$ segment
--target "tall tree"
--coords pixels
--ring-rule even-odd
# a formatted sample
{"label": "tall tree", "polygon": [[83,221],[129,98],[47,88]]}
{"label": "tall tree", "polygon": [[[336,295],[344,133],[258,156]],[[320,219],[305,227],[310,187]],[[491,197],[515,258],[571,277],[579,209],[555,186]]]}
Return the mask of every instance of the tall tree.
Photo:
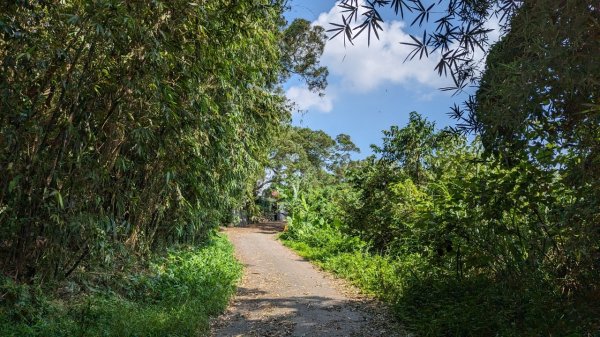
{"label": "tall tree", "polygon": [[346,166],[351,160],[350,155],[360,151],[347,134],[340,134],[334,139],[323,131],[300,127],[291,126],[282,133],[272,147],[270,158],[266,167],[266,178],[259,184],[262,186],[273,183],[283,183],[294,177],[307,177],[322,178],[329,172],[342,172],[342,168]]}
{"label": "tall tree", "polygon": [[196,2],[192,1],[138,2],[120,0],[72,1],[10,1],[0,4],[0,163],[3,174],[0,184],[0,264],[3,272],[19,279],[66,277],[81,266],[92,267],[114,261],[113,252],[123,251],[141,254],[177,242],[195,242],[229,216],[231,207],[241,202],[248,177],[260,169],[268,145],[281,126],[290,120],[280,89],[282,3],[268,0]]}
{"label": "tall tree", "polygon": [[314,26],[308,21],[304,19],[296,19],[283,30],[283,36],[280,43],[282,52],[282,65],[281,80],[282,82],[294,75],[300,76],[307,84],[309,90],[316,91],[322,94],[327,85],[328,68],[319,65],[319,60],[324,50],[326,38],[324,27],[318,26]]}
{"label": "tall tree", "polygon": [[422,182],[427,164],[427,159],[434,151],[440,138],[444,135],[436,132],[434,123],[428,121],[415,111],[411,112],[408,125],[402,128],[393,125],[389,130],[383,130],[383,147],[373,146],[374,152],[380,154],[382,159],[397,164],[406,171],[411,178],[417,183]]}

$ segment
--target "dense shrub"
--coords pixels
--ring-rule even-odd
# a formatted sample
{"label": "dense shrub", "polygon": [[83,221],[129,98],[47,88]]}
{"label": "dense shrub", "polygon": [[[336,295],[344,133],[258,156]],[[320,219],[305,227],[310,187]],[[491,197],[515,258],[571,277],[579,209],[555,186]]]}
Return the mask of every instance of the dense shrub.
{"label": "dense shrub", "polygon": [[[477,138],[469,144],[463,137],[436,130],[414,112],[407,126],[386,131],[382,148],[376,148],[376,155],[354,164],[336,185],[313,185],[297,192],[297,200],[289,202],[292,212],[287,231],[282,237],[286,243],[311,259],[393,304],[408,328],[424,336],[515,336],[562,335],[583,336],[598,332],[600,311],[597,300],[599,295],[596,244],[579,235],[592,225],[589,221],[599,214],[596,207],[583,207],[577,191],[565,181],[560,168],[543,169],[525,161],[507,167],[499,158],[483,155]],[[580,210],[584,216],[575,215],[575,210]],[[331,208],[337,210],[332,218]]]}
{"label": "dense shrub", "polygon": [[110,268],[120,257],[116,253],[143,255],[177,243],[199,242],[217,225],[227,220],[233,208],[242,204],[248,177],[259,171],[272,135],[289,117],[282,94],[276,91],[281,63],[280,51],[281,5],[266,0],[193,2],[183,1],[136,2],[117,0],[95,1],[10,1],[0,4],[0,163],[3,175],[0,181],[0,267],[4,273],[22,281],[66,278],[79,268]]}

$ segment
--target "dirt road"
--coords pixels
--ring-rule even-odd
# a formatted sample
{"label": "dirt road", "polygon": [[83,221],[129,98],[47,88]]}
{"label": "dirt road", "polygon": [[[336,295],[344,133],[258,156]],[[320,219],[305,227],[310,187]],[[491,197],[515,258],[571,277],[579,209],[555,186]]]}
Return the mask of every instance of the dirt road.
{"label": "dirt road", "polygon": [[233,302],[227,312],[213,324],[213,334],[217,336],[373,336],[402,336],[400,330],[382,306],[373,301],[360,296],[356,290],[316,268],[277,241],[275,236],[283,226],[277,223],[269,223],[243,228],[229,228],[225,231],[235,247],[237,257],[245,266],[244,275]]}

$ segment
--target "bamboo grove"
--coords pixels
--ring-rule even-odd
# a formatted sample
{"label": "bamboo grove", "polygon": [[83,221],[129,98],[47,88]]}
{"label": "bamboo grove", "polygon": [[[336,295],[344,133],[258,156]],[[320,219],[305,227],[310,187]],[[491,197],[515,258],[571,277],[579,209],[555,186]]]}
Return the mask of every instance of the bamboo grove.
{"label": "bamboo grove", "polygon": [[66,278],[77,268],[110,267],[127,255],[144,256],[150,252],[172,244],[199,242],[215,225],[227,221],[233,209],[243,202],[247,188],[247,178],[260,169],[271,135],[290,117],[278,88],[280,78],[280,36],[282,5],[272,1],[120,1],[110,0],[74,1],[8,1],[0,5],[0,224],[0,266],[5,274],[23,281]]}

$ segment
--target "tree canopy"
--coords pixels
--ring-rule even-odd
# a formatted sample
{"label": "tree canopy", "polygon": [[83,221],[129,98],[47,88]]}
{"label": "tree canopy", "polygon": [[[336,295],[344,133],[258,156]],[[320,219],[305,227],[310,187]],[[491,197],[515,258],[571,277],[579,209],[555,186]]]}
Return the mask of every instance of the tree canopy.
{"label": "tree canopy", "polygon": [[271,184],[288,184],[295,179],[328,179],[327,173],[336,173],[341,174],[351,161],[351,153],[361,152],[348,135],[344,134],[337,135],[334,139],[322,130],[314,130],[303,127],[291,126],[281,131],[270,149],[269,160],[263,178],[259,180],[257,190]]}
{"label": "tree canopy", "polygon": [[231,210],[244,202],[249,178],[262,171],[272,139],[291,118],[279,84],[291,73],[300,74],[312,88],[324,88],[327,70],[317,65],[322,49],[321,30],[299,21],[286,26],[282,14],[284,7],[279,1],[256,0],[239,2],[223,1],[200,2],[174,1],[145,3],[117,0],[95,1],[4,1],[0,6],[0,162],[4,174],[0,182],[0,250],[2,270],[18,279],[28,280],[41,275],[46,278],[64,278],[80,267],[108,266],[119,258],[117,252],[125,250],[142,255],[175,243],[200,241],[218,224],[229,221]]}
{"label": "tree canopy", "polygon": [[327,85],[327,81],[328,71],[326,67],[319,65],[319,59],[324,50],[326,38],[323,27],[319,26],[314,26],[308,21],[304,19],[295,19],[290,25],[285,28],[281,42],[282,56],[282,64],[281,81],[287,80],[291,75],[299,75],[306,83],[309,90],[320,92],[321,94]]}

